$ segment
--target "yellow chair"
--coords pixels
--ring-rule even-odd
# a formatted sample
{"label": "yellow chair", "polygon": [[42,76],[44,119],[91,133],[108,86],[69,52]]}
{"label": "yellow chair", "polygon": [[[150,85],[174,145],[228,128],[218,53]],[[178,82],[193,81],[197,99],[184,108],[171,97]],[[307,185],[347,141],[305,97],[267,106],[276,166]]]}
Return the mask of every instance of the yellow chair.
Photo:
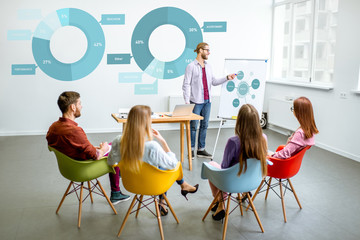
{"label": "yellow chair", "polygon": [[[53,148],[48,146],[49,150],[55,153],[57,160],[59,169],[62,176],[71,181],[67,188],[56,211],[57,215],[61,206],[67,195],[75,192],[79,201],[78,220],[78,226],[80,229],[81,220],[81,216],[82,204],[89,195],[92,203],[93,203],[93,198],[92,193],[105,197],[115,214],[117,213],[114,207],[97,178],[106,174],[110,172],[115,173],[114,169],[107,164],[107,158],[103,158],[97,161],[91,160],[79,161],[71,158]],[[88,190],[89,194],[83,199],[83,190],[84,188]],[[87,182],[88,187],[84,186],[84,182]],[[77,191],[80,189],[80,196]],[[95,183],[91,180],[96,180],[96,183]],[[70,191],[71,186],[74,188]],[[80,184],[76,183],[80,181]]]}
{"label": "yellow chair", "polygon": [[[140,170],[137,174],[128,170],[126,166],[121,162],[117,165],[119,166],[123,184],[127,191],[135,194],[135,195],[132,201],[118,233],[118,237],[119,237],[130,214],[136,211],[136,217],[137,217],[140,209],[145,207],[156,217],[157,217],[161,239],[164,239],[161,217],[158,204],[159,204],[157,197],[160,195],[165,199],[166,203],[178,224],[179,221],[172,207],[164,193],[171,187],[176,180],[181,180],[183,177],[182,167],[179,161],[175,169],[169,170],[161,170],[145,162],[141,162]],[[154,202],[156,214],[147,206]],[[138,206],[136,210],[132,211],[137,202]],[[151,197],[144,199],[144,195]]]}

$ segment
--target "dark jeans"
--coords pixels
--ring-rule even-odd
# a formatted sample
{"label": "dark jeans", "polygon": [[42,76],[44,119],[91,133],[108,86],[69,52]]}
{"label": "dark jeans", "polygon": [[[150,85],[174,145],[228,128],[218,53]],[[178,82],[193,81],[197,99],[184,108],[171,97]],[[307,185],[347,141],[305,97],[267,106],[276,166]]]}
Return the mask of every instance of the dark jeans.
{"label": "dark jeans", "polygon": [[[206,100],[201,104],[196,104],[195,102],[195,108],[194,106],[193,113],[194,113],[203,117],[204,117],[204,119],[200,121],[199,135],[198,138],[198,150],[202,150],[205,149],[205,144],[206,136],[208,125],[210,114],[211,106],[211,102],[208,101],[210,100]],[[192,120],[191,122],[190,120],[191,132],[191,146],[192,150],[195,150],[196,134],[198,120]]]}

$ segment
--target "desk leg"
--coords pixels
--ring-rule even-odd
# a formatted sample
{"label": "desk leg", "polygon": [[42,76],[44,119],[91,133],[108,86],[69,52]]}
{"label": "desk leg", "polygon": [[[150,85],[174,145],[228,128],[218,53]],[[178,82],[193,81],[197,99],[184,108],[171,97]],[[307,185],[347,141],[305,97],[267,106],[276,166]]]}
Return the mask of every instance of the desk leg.
{"label": "desk leg", "polygon": [[191,143],[190,126],[190,120],[188,121],[186,121],[186,126],[187,142],[188,155],[189,165],[189,170],[192,171],[192,160],[191,147]]}
{"label": "desk leg", "polygon": [[180,124],[180,147],[181,161],[183,164],[184,160],[184,124],[182,121]]}

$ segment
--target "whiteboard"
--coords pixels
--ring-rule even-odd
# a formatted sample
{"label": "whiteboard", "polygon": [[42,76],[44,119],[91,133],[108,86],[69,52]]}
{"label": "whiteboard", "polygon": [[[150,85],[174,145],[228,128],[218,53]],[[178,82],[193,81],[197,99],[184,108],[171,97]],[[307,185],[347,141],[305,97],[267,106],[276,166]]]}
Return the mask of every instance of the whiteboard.
{"label": "whiteboard", "polygon": [[236,119],[240,107],[245,104],[252,104],[257,109],[260,119],[262,113],[265,89],[265,85],[267,65],[267,60],[263,59],[225,59],[224,72],[228,74],[236,73],[237,75],[233,80],[227,81],[222,85],[219,110],[218,115],[219,118],[230,119]]}

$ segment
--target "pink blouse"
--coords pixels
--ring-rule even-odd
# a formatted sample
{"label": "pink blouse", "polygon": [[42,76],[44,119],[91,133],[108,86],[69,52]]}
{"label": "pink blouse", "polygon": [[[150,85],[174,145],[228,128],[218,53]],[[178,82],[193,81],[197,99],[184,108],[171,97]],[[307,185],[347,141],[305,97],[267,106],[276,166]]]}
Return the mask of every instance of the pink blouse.
{"label": "pink blouse", "polygon": [[300,128],[298,128],[289,138],[287,142],[287,143],[283,149],[273,154],[272,157],[281,159],[285,159],[290,157],[294,155],[301,150],[307,146],[311,146],[315,144],[314,138],[314,134],[311,138],[305,139],[305,135],[304,131]]}

